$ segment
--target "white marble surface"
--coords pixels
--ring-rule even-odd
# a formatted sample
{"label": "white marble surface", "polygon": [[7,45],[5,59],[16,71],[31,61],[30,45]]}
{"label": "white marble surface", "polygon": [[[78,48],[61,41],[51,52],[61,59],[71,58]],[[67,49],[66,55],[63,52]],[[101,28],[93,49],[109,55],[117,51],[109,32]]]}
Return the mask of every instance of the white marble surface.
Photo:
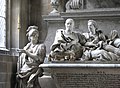
{"label": "white marble surface", "polygon": [[56,67],[61,68],[62,66],[62,68],[66,67],[64,68],[69,67],[67,68],[72,67],[70,68],[74,67],[72,68],[77,67],[94,67],[92,68],[97,67],[101,67],[106,68],[106,67],[110,68],[108,67],[112,68],[111,67],[115,68],[116,67],[120,67],[120,64],[83,64],[79,63],[81,64],[77,63],[51,63],[49,64],[43,64],[39,65],[39,67],[48,68],[52,68]]}

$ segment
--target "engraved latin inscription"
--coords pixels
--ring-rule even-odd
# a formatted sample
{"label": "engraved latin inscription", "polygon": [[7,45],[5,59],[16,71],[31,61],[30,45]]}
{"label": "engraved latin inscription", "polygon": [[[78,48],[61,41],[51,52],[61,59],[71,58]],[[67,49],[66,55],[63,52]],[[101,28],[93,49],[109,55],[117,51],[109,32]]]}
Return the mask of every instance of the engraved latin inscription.
{"label": "engraved latin inscription", "polygon": [[56,75],[55,75],[58,81],[60,88],[120,88],[120,74],[106,74],[103,72],[99,72],[95,74],[91,74],[75,73],[56,73]]}

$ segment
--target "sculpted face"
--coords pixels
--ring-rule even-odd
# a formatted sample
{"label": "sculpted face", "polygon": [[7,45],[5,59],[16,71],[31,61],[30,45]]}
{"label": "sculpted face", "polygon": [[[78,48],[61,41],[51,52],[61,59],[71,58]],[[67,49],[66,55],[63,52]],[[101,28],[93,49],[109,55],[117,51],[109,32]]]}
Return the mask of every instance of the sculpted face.
{"label": "sculpted face", "polygon": [[90,33],[95,34],[96,33],[96,29],[93,23],[92,22],[88,22],[88,29]]}
{"label": "sculpted face", "polygon": [[32,43],[36,44],[38,41],[39,34],[37,30],[35,29],[31,29],[29,32],[29,38]]}
{"label": "sculpted face", "polygon": [[65,27],[66,27],[65,31],[68,33],[71,33],[73,31],[74,27],[74,23],[73,19],[67,19],[65,23]]}

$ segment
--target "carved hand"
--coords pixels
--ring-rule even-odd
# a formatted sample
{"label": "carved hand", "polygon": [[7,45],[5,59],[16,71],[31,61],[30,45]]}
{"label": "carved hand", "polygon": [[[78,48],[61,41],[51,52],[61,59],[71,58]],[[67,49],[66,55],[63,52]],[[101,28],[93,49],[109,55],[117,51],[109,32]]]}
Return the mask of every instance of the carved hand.
{"label": "carved hand", "polygon": [[22,49],[17,49],[17,52],[22,53],[26,53],[26,50]]}

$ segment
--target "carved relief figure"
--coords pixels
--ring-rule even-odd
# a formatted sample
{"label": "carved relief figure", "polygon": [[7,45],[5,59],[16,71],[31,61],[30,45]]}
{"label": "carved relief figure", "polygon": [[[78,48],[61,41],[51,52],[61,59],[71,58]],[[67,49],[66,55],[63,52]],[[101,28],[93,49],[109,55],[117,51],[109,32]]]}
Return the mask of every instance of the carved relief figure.
{"label": "carved relief figure", "polygon": [[82,0],[69,0],[66,4],[66,10],[68,10],[75,9],[73,10],[77,9],[81,9],[82,5]]}
{"label": "carved relief figure", "polygon": [[73,61],[81,57],[83,53],[83,49],[82,44],[83,46],[85,42],[85,38],[82,34],[74,32],[73,29],[74,31],[74,20],[70,18],[66,20],[65,25],[65,29],[58,29],[56,32],[56,34],[54,42],[51,47],[51,52],[49,56],[49,60],[66,60]]}
{"label": "carved relief figure", "polygon": [[16,87],[21,88],[40,88],[40,86],[38,82],[38,77],[41,76],[42,76],[42,72],[43,72],[42,68],[38,68],[40,67],[38,66],[44,62],[44,59],[46,55],[46,49],[45,45],[41,43],[38,41],[39,35],[38,27],[36,26],[29,26],[27,32],[29,33],[25,34],[28,36],[28,40],[31,41],[22,49],[18,49],[17,51],[22,54],[20,56],[18,59],[18,72],[17,76],[18,84]]}

